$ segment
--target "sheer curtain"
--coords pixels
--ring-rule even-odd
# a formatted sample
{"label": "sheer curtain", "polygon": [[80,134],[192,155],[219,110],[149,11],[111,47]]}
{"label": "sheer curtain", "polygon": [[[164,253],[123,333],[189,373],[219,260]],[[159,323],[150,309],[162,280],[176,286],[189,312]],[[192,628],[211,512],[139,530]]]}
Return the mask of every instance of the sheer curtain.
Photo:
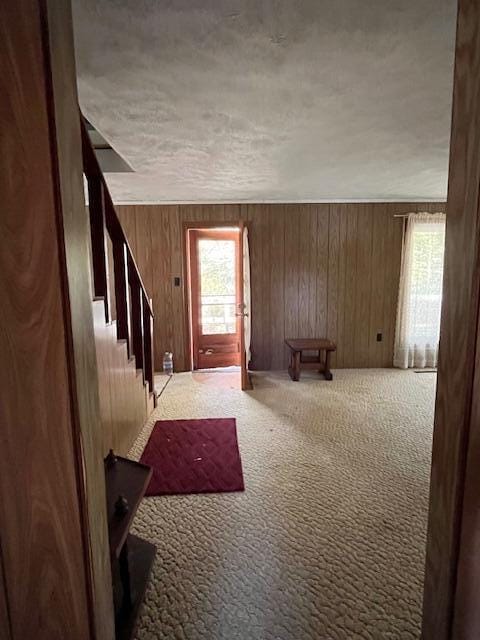
{"label": "sheer curtain", "polygon": [[244,334],[246,358],[246,364],[247,370],[250,363],[251,357],[251,296],[250,273],[250,258],[249,245],[248,230],[246,226],[243,229],[243,265],[244,299],[244,310],[247,314],[244,318]]}
{"label": "sheer curtain", "polygon": [[442,292],[445,228],[445,214],[411,213],[408,217],[403,250],[394,353],[394,366],[405,369],[410,367],[417,368],[436,368],[437,362]]}

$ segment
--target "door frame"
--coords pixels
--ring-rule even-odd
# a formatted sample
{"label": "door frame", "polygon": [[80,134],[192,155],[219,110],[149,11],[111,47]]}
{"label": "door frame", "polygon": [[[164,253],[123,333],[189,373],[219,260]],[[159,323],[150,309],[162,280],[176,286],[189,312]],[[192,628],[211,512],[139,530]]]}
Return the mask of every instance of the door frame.
{"label": "door frame", "polygon": [[184,297],[184,302],[185,352],[187,356],[188,371],[194,371],[193,366],[194,362],[193,357],[192,322],[191,324],[192,312],[192,307],[190,298],[191,284],[191,279],[189,259],[190,252],[189,241],[189,231],[194,229],[205,230],[216,228],[220,229],[225,228],[236,228],[241,229],[241,227],[249,229],[248,222],[240,218],[237,220],[212,220],[184,221],[182,225],[182,249],[183,261],[184,283],[183,291]]}
{"label": "door frame", "polygon": [[480,609],[478,602],[480,583],[480,465],[480,184],[480,4],[471,0],[459,0],[453,94],[453,103],[447,208],[444,279],[437,389],[434,425],[422,627],[422,640],[473,640],[480,637]]}
{"label": "door frame", "polygon": [[[241,228],[215,228],[204,229],[190,229],[188,233],[189,269],[189,278],[188,297],[191,311],[189,319],[191,330],[192,354],[192,365],[195,370],[205,368],[200,365],[200,347],[204,348],[202,342],[213,343],[219,346],[237,342],[238,352],[233,353],[222,353],[210,356],[214,362],[220,355],[225,360],[238,361],[231,364],[240,366],[241,360],[241,341],[242,323],[237,311],[237,303],[236,307],[235,332],[228,334],[214,334],[207,337],[202,334],[199,321],[201,304],[199,298],[201,293],[200,274],[200,268],[198,262],[198,247],[197,243],[199,239],[228,240],[235,243],[234,271],[235,275],[235,297],[238,302],[240,295],[240,288],[243,283],[241,270],[239,268],[239,262],[241,251]],[[230,365],[216,365],[220,366],[232,366]],[[235,335],[235,341],[231,337]]]}
{"label": "door frame", "polygon": [[[252,311],[251,298],[251,281],[250,258],[250,231],[246,221],[240,219],[239,228],[240,242],[237,268],[239,277],[240,289],[239,299],[240,301],[240,355],[241,377],[241,389],[244,391],[253,389],[252,381],[248,369],[248,360],[245,339],[245,318],[249,316],[250,330],[250,338],[251,336],[251,315]],[[247,238],[249,273],[249,289],[250,287],[249,300],[250,304],[248,307],[245,301],[245,237]]]}

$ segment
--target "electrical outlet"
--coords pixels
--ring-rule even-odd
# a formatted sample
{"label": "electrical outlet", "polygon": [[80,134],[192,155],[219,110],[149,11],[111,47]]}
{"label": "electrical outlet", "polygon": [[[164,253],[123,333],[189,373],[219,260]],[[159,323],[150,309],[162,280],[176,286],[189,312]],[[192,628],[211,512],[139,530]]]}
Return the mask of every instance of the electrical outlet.
{"label": "electrical outlet", "polygon": [[377,342],[381,342],[383,340],[383,336],[381,332],[378,332],[376,338]]}

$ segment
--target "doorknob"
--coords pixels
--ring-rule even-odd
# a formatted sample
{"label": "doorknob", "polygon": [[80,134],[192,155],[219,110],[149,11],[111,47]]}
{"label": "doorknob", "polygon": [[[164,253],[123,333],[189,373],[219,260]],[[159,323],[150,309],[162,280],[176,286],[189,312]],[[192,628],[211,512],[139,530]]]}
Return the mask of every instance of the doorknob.
{"label": "doorknob", "polygon": [[243,313],[236,313],[235,316],[240,317],[248,317],[249,314],[245,312]]}

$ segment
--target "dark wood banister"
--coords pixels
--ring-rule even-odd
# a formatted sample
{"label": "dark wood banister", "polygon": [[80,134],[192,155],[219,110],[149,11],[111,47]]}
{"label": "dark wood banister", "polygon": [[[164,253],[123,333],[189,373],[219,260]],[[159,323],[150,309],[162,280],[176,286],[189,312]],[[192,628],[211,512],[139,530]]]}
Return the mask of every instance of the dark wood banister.
{"label": "dark wood banister", "polygon": [[109,274],[107,233],[112,241],[117,331],[117,339],[126,341],[129,358],[135,355],[136,367],[143,371],[143,380],[148,383],[150,392],[154,394],[153,329],[154,312],[127,239],[117,215],[104,177],[93,149],[83,117],[81,116],[83,167],[88,186],[90,223],[91,233],[93,284],[95,297],[103,297],[105,304],[105,317],[107,324],[112,319],[109,285]]}

